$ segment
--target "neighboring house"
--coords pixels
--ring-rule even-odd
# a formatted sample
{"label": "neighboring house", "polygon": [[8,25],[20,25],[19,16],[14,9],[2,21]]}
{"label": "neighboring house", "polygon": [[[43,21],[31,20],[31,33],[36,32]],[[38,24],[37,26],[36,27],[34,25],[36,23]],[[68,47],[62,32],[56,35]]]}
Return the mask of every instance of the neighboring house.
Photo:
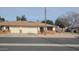
{"label": "neighboring house", "polygon": [[75,24],[77,25],[73,24],[75,25],[71,27],[70,30],[70,31],[75,33],[79,33],[79,24]]}
{"label": "neighboring house", "polygon": [[79,33],[79,20],[75,22],[74,21],[73,25],[72,25],[68,27],[68,31],[75,33]]}
{"label": "neighboring house", "polygon": [[51,33],[52,34],[55,30],[55,26],[53,25],[51,25],[43,23],[38,22],[24,21],[14,21],[12,22],[1,22],[0,25],[0,31],[6,32],[7,31],[9,33],[26,33],[31,34],[29,33],[36,34],[40,34],[49,33],[47,34]]}
{"label": "neighboring house", "polygon": [[72,23],[73,24],[69,26],[66,30],[67,32],[78,33],[79,33],[79,20],[77,19],[78,20],[74,19],[76,20]]}
{"label": "neighboring house", "polygon": [[76,20],[73,24],[71,28],[71,31],[75,33],[79,33],[79,20]]}

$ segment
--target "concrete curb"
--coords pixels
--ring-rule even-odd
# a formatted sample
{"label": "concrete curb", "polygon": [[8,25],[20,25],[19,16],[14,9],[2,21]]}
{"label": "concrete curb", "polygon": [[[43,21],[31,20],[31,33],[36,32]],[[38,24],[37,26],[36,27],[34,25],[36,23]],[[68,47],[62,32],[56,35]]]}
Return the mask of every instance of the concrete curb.
{"label": "concrete curb", "polygon": [[29,44],[17,43],[0,43],[0,46],[49,46],[62,47],[79,47],[79,44],[33,44],[29,43]]}

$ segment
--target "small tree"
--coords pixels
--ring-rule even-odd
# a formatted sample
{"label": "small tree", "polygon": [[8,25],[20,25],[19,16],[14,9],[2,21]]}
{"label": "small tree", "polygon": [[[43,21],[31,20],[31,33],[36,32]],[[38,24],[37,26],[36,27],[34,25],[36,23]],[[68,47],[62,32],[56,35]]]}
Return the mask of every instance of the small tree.
{"label": "small tree", "polygon": [[25,16],[25,15],[21,16],[22,17],[17,16],[16,19],[18,21],[27,21],[26,17]]}
{"label": "small tree", "polygon": [[5,21],[5,18],[1,16],[0,15],[0,20],[1,22]]}
{"label": "small tree", "polygon": [[54,24],[52,20],[45,20],[47,21],[44,20],[40,22],[45,23],[45,21],[48,25],[49,24],[53,25]]}
{"label": "small tree", "polygon": [[21,19],[18,15],[16,18],[17,21],[21,21]]}
{"label": "small tree", "polygon": [[27,20],[24,14],[21,19],[22,21],[26,21]]}

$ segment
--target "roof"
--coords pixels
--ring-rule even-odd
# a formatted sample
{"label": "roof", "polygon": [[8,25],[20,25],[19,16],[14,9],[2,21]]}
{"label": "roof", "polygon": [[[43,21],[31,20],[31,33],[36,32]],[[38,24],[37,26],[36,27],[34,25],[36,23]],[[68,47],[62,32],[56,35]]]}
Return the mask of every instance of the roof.
{"label": "roof", "polygon": [[74,24],[72,27],[74,28],[79,27],[79,24]]}
{"label": "roof", "polygon": [[77,21],[73,23],[74,24],[70,26],[73,28],[79,27],[79,20],[75,20]]}
{"label": "roof", "polygon": [[47,24],[38,22],[26,21],[13,21],[11,22],[0,22],[0,26],[18,26],[31,27],[37,27],[37,26],[41,27],[42,25],[42,27],[46,26],[50,26],[53,27],[54,25]]}

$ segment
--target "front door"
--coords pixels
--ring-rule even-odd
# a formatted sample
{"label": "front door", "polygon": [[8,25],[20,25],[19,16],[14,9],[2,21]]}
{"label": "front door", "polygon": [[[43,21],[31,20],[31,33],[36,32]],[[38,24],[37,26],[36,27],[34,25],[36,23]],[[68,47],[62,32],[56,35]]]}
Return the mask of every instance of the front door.
{"label": "front door", "polygon": [[19,33],[22,33],[22,30],[20,28]]}
{"label": "front door", "polygon": [[43,33],[44,32],[44,28],[42,27],[40,27],[40,32]]}

